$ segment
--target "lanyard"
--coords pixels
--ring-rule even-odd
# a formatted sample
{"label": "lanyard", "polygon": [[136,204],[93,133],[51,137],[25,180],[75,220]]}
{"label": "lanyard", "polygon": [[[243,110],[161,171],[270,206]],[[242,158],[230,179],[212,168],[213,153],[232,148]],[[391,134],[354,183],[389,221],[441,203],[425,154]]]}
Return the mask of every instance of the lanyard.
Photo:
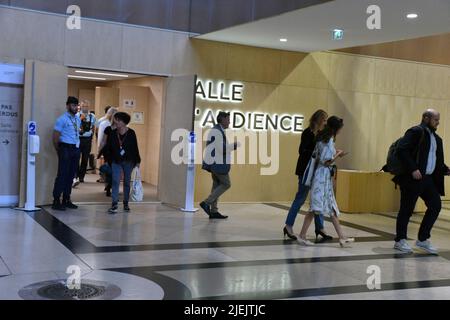
{"label": "lanyard", "polygon": [[123,143],[124,143],[126,139],[128,134],[128,130],[127,130],[124,136],[123,141],[120,137],[120,135],[118,131],[117,132],[117,136],[119,143],[120,149],[123,149]]}
{"label": "lanyard", "polygon": [[72,120],[72,118],[68,113],[68,117],[72,124],[75,131],[75,134],[77,138],[79,134],[77,122],[75,117],[74,116],[75,120],[76,121]]}

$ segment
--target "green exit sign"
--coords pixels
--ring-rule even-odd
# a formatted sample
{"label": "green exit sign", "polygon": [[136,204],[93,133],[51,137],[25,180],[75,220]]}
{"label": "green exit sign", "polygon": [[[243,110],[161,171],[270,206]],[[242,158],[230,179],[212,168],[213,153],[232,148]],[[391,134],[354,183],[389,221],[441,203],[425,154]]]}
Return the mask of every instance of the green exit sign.
{"label": "green exit sign", "polygon": [[344,30],[340,29],[334,29],[333,32],[333,40],[342,40],[344,36]]}

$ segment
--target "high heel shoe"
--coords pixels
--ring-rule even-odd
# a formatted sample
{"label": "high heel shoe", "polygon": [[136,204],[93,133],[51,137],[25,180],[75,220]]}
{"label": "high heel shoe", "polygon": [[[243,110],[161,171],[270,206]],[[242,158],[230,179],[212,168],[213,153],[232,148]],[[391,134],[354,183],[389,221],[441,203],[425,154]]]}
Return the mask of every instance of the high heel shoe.
{"label": "high heel shoe", "polygon": [[284,227],[283,231],[285,239],[286,237],[286,236],[292,240],[297,240],[297,237],[294,235],[289,233],[286,227]]}
{"label": "high heel shoe", "polygon": [[351,243],[355,242],[355,239],[353,238],[348,238],[344,239],[339,239],[339,243],[341,247],[344,247],[345,244]]}
{"label": "high heel shoe", "polygon": [[330,236],[321,231],[317,230],[315,231],[316,237],[316,241],[317,243],[318,239],[319,234],[322,238],[321,242],[326,241],[331,241],[333,238]]}

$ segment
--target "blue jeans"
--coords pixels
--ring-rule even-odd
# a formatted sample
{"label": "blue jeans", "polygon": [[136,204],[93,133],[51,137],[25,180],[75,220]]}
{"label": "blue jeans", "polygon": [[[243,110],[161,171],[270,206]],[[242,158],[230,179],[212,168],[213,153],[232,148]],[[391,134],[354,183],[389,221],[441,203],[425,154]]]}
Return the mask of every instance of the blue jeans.
{"label": "blue jeans", "polygon": [[80,156],[80,150],[75,145],[71,145],[60,143],[58,151],[58,171],[57,176],[55,180],[53,192],[53,196],[54,200],[60,201],[61,194],[63,197],[63,201],[69,201],[71,196],[72,187],[73,181],[77,173],[78,169],[78,164]]}
{"label": "blue jeans", "polygon": [[124,174],[123,179],[123,184],[124,188],[123,192],[124,198],[123,202],[128,204],[130,193],[130,185],[131,175],[134,168],[134,164],[130,162],[123,162],[119,163],[113,162],[112,165],[112,200],[113,204],[118,204],[119,198],[119,188],[121,177],[122,169]]}
{"label": "blue jeans", "polygon": [[[309,192],[310,187],[306,186],[302,184],[302,178],[303,177],[299,176],[299,184],[298,191],[292,204],[287,217],[286,221],[286,225],[293,227],[296,217],[298,213],[305,201]],[[314,215],[315,219],[315,230],[322,230],[324,227],[324,221],[322,215]]]}

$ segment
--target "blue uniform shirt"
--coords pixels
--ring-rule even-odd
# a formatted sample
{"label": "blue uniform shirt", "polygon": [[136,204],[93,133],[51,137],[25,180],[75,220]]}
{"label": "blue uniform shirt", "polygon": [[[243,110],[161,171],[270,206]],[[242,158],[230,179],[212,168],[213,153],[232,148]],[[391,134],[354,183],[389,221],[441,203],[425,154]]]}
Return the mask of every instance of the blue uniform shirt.
{"label": "blue uniform shirt", "polygon": [[60,138],[60,142],[75,145],[79,148],[80,141],[79,137],[79,133],[81,121],[77,116],[71,115],[68,111],[61,116],[57,120],[55,124],[54,130],[60,132],[61,134]]}
{"label": "blue uniform shirt", "polygon": [[80,137],[86,138],[90,138],[93,137],[96,121],[95,115],[89,112],[84,120],[81,120],[81,116],[82,114],[81,112],[76,115],[77,117],[81,122],[82,127],[84,123],[85,124],[84,129],[85,131],[81,133],[80,131]]}

